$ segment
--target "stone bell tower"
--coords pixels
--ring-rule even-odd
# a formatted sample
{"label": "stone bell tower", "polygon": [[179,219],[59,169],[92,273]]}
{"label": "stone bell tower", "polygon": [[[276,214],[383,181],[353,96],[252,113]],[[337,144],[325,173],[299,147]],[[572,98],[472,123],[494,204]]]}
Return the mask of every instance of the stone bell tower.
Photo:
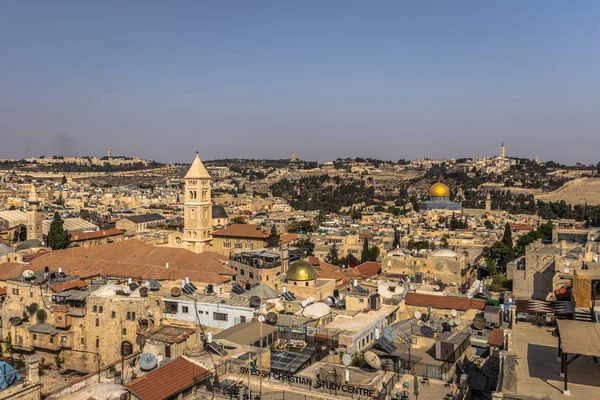
{"label": "stone bell tower", "polygon": [[201,161],[197,152],[196,157],[190,168],[184,178],[185,182],[184,207],[184,228],[183,237],[184,247],[194,252],[199,253],[206,251],[212,240],[211,232],[212,226],[211,178]]}

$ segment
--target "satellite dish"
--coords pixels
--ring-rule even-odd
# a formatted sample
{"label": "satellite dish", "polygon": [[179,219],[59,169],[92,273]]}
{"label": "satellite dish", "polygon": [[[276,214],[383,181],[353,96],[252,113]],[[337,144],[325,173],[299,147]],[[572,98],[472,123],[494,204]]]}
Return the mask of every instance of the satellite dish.
{"label": "satellite dish", "polygon": [[568,266],[566,266],[563,268],[563,272],[565,273],[569,273],[570,270]]}
{"label": "satellite dish", "polygon": [[324,301],[324,303],[328,305],[330,307],[334,307],[336,302],[336,299],[332,296],[328,296]]}
{"label": "satellite dish", "polygon": [[435,291],[440,291],[440,286],[436,285],[434,288]]}
{"label": "satellite dish", "polygon": [[149,283],[150,290],[155,291],[159,290],[160,286],[159,282],[155,280],[151,280]]}
{"label": "satellite dish", "polygon": [[256,296],[251,296],[249,301],[251,307],[256,308],[260,307],[261,303],[261,301],[260,297]]}
{"label": "satellite dish", "polygon": [[139,289],[139,293],[141,297],[147,297],[148,295],[148,287],[144,286]]}
{"label": "satellite dish", "polygon": [[257,319],[258,319],[259,322],[263,322],[265,321],[265,317],[261,314],[262,315],[259,315]]}
{"label": "satellite dish", "polygon": [[422,313],[418,311],[415,311],[414,316],[417,320],[420,320],[422,317]]}
{"label": "satellite dish", "polygon": [[456,317],[458,313],[456,309],[452,309],[451,311],[451,315],[454,317]]}
{"label": "satellite dish", "polygon": [[175,297],[179,297],[181,294],[182,293],[181,288],[177,287],[174,287],[170,290],[171,296]]}
{"label": "satellite dish", "polygon": [[267,314],[266,321],[267,323],[271,325],[275,325],[276,324],[278,319],[278,315],[274,312],[270,312]]}
{"label": "satellite dish", "polygon": [[13,317],[9,319],[9,323],[14,326],[17,326],[22,324],[23,323],[23,319],[19,317]]}
{"label": "satellite dish", "polygon": [[34,278],[35,274],[34,271],[30,270],[24,270],[22,274],[25,279],[30,279]]}
{"label": "satellite dish", "polygon": [[420,327],[420,332],[422,336],[427,337],[433,337],[435,333],[435,330],[431,327],[428,325],[425,324]]}
{"label": "satellite dish", "polygon": [[473,294],[472,293],[468,293],[467,296],[468,299],[472,299],[473,298]]}
{"label": "satellite dish", "polygon": [[140,356],[138,362],[139,366],[142,371],[149,371],[155,368],[156,368],[158,360],[157,359],[154,355],[149,353],[145,353]]}
{"label": "satellite dish", "polygon": [[366,363],[373,368],[377,370],[381,370],[381,361],[379,357],[373,352],[372,351],[368,351],[364,353],[364,358]]}
{"label": "satellite dish", "polygon": [[131,290],[129,286],[125,286],[124,288],[123,286],[122,292],[123,290],[123,294],[128,295],[131,293]]}
{"label": "satellite dish", "polygon": [[136,344],[137,344],[141,347],[143,347],[146,341],[146,339],[144,335],[138,334],[136,338]]}
{"label": "satellite dish", "polygon": [[486,320],[484,316],[480,314],[478,314],[474,317],[473,322],[473,327],[476,329],[481,330],[485,328],[486,324]]}
{"label": "satellite dish", "polygon": [[315,302],[315,298],[311,296],[311,298],[310,296],[307,300],[309,304],[311,304]]}
{"label": "satellite dish", "polygon": [[565,266],[568,267],[570,266],[570,263],[567,259],[565,262]]}
{"label": "satellite dish", "polygon": [[352,364],[352,359],[350,355],[346,353],[342,357],[342,364],[346,366],[348,366]]}

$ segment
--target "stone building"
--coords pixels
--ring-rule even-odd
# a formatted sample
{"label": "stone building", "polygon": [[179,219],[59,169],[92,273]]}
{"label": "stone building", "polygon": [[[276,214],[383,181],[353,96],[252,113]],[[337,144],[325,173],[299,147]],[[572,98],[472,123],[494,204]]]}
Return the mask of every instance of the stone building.
{"label": "stone building", "polygon": [[424,279],[431,279],[435,278],[458,289],[463,289],[469,285],[474,278],[475,267],[468,265],[466,255],[461,253],[457,253],[449,249],[440,249],[428,254],[413,255],[400,249],[396,249],[387,253],[382,260],[382,273],[390,275],[405,275],[408,277],[414,277],[416,282],[423,282]]}
{"label": "stone building", "polygon": [[257,225],[247,224],[232,224],[222,229],[212,232],[213,241],[211,250],[219,254],[230,257],[235,250],[249,250],[267,247],[267,240],[269,236],[269,232],[266,227]]}

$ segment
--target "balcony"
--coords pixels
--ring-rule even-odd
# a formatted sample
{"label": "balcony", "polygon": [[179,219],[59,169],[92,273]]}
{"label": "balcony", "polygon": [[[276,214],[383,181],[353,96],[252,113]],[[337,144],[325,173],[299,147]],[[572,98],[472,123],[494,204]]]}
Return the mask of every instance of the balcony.
{"label": "balcony", "polygon": [[86,314],[86,310],[84,307],[80,308],[73,307],[69,307],[68,314],[69,316],[76,317],[84,317]]}

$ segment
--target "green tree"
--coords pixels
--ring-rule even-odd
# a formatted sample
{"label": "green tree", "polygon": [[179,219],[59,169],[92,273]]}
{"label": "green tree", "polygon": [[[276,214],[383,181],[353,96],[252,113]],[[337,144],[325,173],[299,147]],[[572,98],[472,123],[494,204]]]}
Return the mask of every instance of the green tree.
{"label": "green tree", "polygon": [[244,224],[246,223],[245,219],[241,216],[235,216],[229,221],[233,224]]}
{"label": "green tree", "polygon": [[335,243],[334,242],[331,246],[327,255],[325,258],[327,262],[333,265],[337,265],[337,266],[341,265],[341,261],[339,258],[339,253],[337,247]]}
{"label": "green tree", "polygon": [[363,263],[369,261],[370,255],[370,250],[369,243],[367,238],[365,238],[363,242],[363,247],[361,255],[361,263]]}
{"label": "green tree", "polygon": [[341,263],[347,267],[350,268],[357,266],[360,262],[359,261],[353,254],[349,253],[346,257],[342,258]]}
{"label": "green tree", "polygon": [[270,233],[268,238],[267,239],[267,246],[270,247],[275,247],[279,246],[280,242],[280,237],[274,224],[273,226],[272,224]]}
{"label": "green tree", "polygon": [[506,246],[511,248],[513,247],[512,234],[512,230],[509,223],[508,222],[505,224],[505,228],[503,236],[502,241]]}
{"label": "green tree", "polygon": [[485,228],[489,230],[493,230],[495,228],[493,223],[489,220],[486,220],[484,223]]}
{"label": "green tree", "polygon": [[14,204],[10,206],[9,209],[10,210],[16,210],[16,208]]}
{"label": "green tree", "polygon": [[380,254],[380,250],[378,247],[374,246],[372,246],[369,250],[369,257],[368,261],[376,261]]}
{"label": "green tree", "polygon": [[60,216],[59,212],[55,212],[54,217],[49,229],[47,238],[48,246],[55,250],[65,249],[69,247],[70,243],[70,236],[68,231],[64,227],[64,222]]}
{"label": "green tree", "polygon": [[36,317],[37,323],[44,324],[46,321],[48,316],[47,312],[43,309],[39,309],[36,313]]}
{"label": "green tree", "polygon": [[398,227],[397,226],[394,230],[394,238],[392,246],[392,249],[395,249],[400,247],[400,235]]}
{"label": "green tree", "polygon": [[442,248],[446,249],[447,247],[448,249],[449,245],[448,239],[445,235],[441,240],[441,244]]}
{"label": "green tree", "polygon": [[306,255],[307,256],[314,256],[314,250],[315,246],[314,242],[312,242],[310,238],[303,238],[296,241],[295,246],[303,250],[303,251]]}

